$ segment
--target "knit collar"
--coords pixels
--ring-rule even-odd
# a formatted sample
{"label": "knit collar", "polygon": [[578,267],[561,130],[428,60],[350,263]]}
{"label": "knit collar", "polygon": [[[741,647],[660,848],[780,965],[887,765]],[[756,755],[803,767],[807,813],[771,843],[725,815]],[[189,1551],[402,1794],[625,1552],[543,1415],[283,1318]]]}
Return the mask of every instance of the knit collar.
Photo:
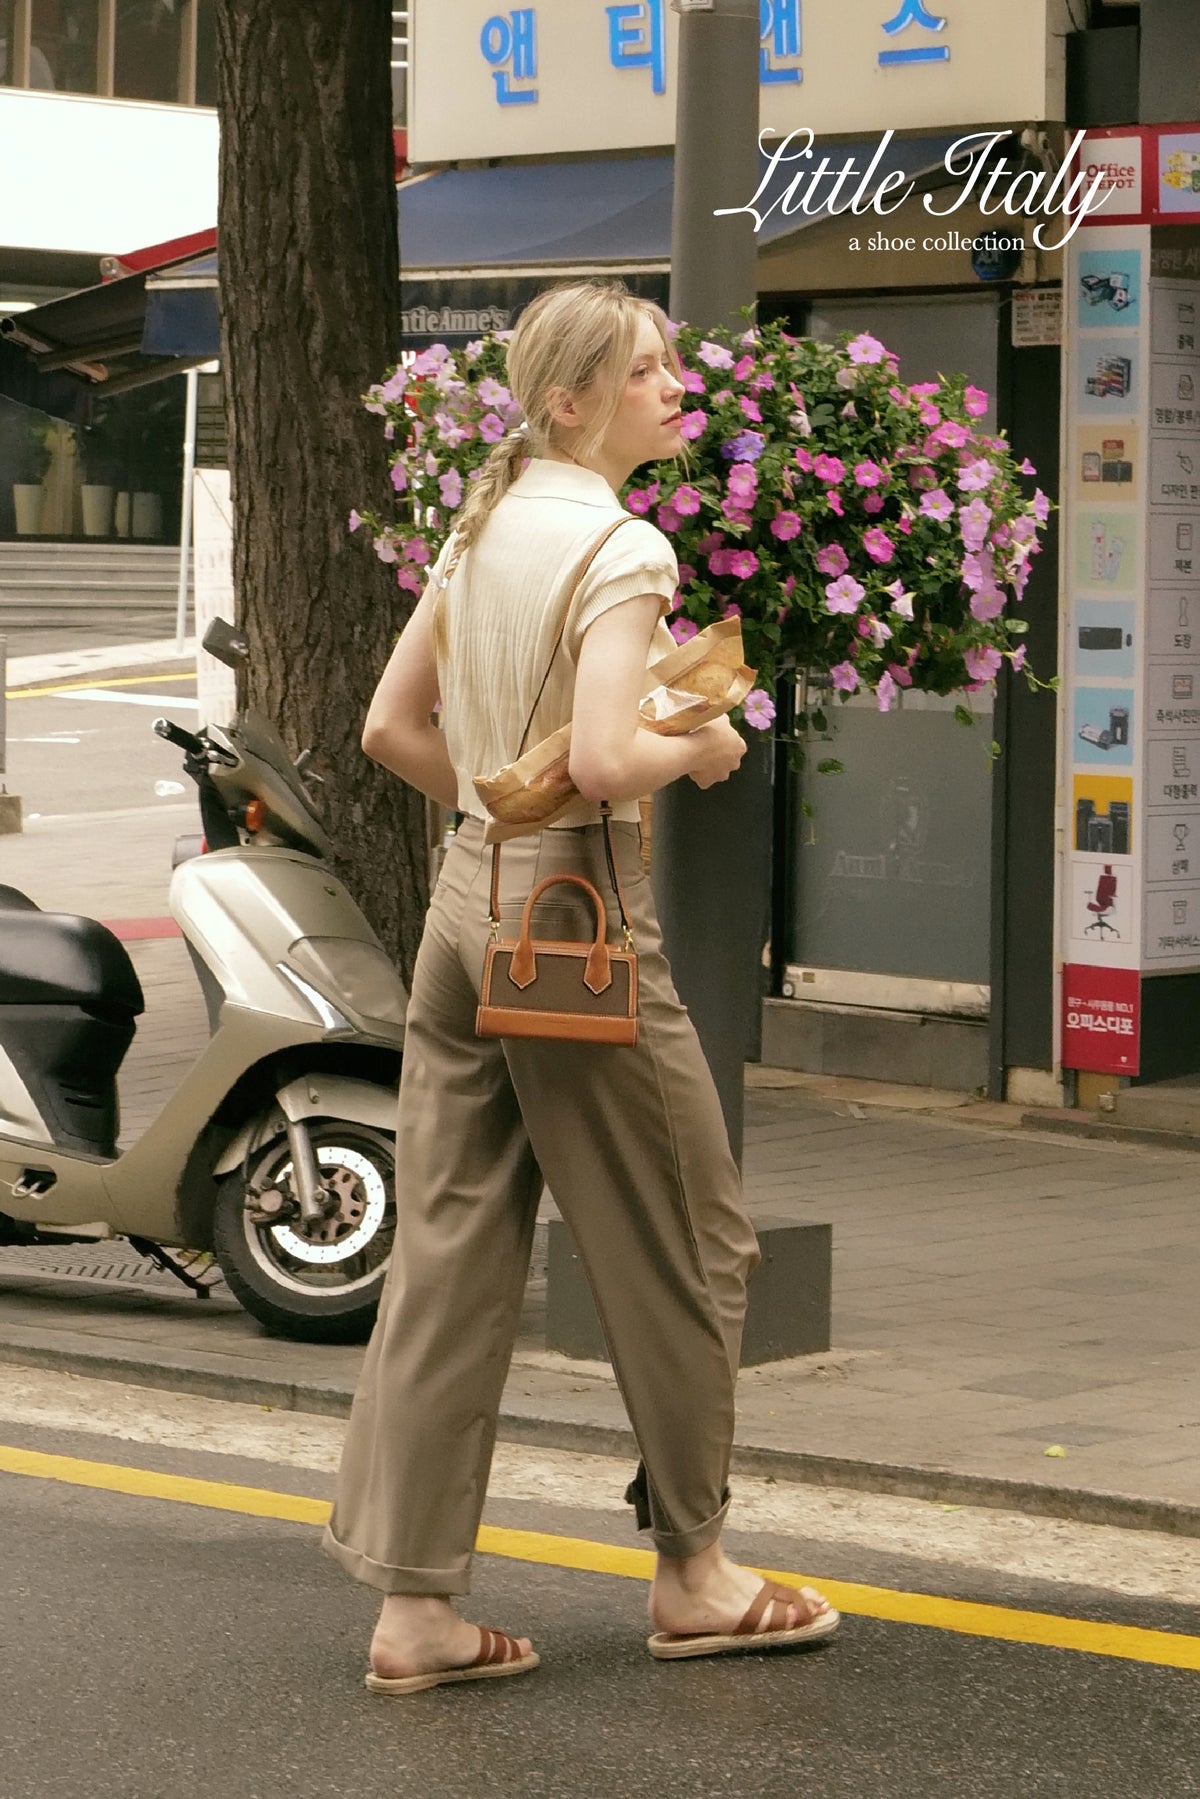
{"label": "knit collar", "polygon": [[560,498],[609,508],[620,504],[608,482],[596,472],[581,465],[534,457],[528,463],[509,491],[521,497],[538,498]]}

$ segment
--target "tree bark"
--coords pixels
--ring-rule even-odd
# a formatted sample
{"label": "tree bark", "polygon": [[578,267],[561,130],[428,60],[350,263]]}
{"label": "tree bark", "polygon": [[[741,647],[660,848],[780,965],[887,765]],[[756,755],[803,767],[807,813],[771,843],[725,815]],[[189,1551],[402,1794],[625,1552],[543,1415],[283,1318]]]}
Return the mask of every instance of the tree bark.
{"label": "tree bark", "polygon": [[411,604],[387,568],[347,528],[348,513],[387,494],[387,454],[378,419],[364,412],[361,396],[397,357],[400,341],[399,268],[390,89],[391,5],[383,0],[216,0],[221,133],[219,226],[220,294],[234,516],[234,578],[239,621],[249,636],[252,658],[238,696],[273,719],[294,754],[310,744],[325,782],[321,799],[343,878],[409,981],[429,896],[424,798],[366,759],[359,740],[368,702]]}

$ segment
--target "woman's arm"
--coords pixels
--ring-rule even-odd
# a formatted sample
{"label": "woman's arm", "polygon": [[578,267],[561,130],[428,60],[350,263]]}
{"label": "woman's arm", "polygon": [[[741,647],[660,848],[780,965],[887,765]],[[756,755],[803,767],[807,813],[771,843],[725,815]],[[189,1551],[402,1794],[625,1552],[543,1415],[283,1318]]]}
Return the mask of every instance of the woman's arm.
{"label": "woman's arm", "polygon": [[370,704],[362,736],[364,754],[445,807],[454,810],[458,803],[458,783],[449,757],[443,732],[431,720],[440,696],[432,624],[432,612],[436,590],[430,585],[421,597],[390,658]]}
{"label": "woman's arm", "polygon": [[662,737],[639,727],[638,716],[651,640],[662,606],[659,595],[649,594],[620,603],[602,614],[584,633],[576,670],[569,773],[584,799],[619,801],[644,797],[687,773],[703,788],[728,777],[744,755],[745,743],[725,718],[678,737]]}

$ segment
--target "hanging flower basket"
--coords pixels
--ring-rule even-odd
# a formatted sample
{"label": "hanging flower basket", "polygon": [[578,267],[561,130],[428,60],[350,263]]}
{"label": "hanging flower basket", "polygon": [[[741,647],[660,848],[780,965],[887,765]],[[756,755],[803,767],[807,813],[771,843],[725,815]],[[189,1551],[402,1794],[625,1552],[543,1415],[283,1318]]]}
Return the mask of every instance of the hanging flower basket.
{"label": "hanging flower basket", "polygon": [[[903,690],[970,696],[994,681],[1006,661],[1041,686],[1026,664],[1020,605],[1051,506],[1027,480],[1037,471],[982,425],[989,397],[958,375],[910,385],[899,379],[898,358],[867,333],[832,344],[794,337],[773,322],[737,332],[680,327],[674,340],[685,370],[684,456],[640,473],[622,497],[629,510],[649,517],[671,538],[681,575],[670,629],[680,642],[717,619],[740,616],[747,662],[758,669],[760,683],[741,709],[747,726],[770,729],[779,682],[801,673],[818,701],[798,718],[798,731],[826,728],[820,698],[870,692],[885,712]],[[370,529],[378,555],[397,564],[399,585],[417,594],[471,479],[496,441],[522,417],[505,383],[503,333],[477,340],[458,354],[436,344],[365,396],[393,444],[392,483],[401,500],[401,518],[386,524],[376,512],[351,513],[351,529]],[[956,713],[971,723],[969,702]]]}

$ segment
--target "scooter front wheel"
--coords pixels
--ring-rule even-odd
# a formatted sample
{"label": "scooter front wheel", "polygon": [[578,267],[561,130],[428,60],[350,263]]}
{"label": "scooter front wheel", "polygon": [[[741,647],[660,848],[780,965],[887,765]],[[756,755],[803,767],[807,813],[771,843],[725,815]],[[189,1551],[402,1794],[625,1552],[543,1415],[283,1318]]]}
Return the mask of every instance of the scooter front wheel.
{"label": "scooter front wheel", "polygon": [[[330,1343],[364,1341],[372,1328],[395,1237],[395,1152],[392,1138],[365,1125],[313,1120],[308,1132],[330,1212],[313,1226],[302,1222],[293,1188],[291,1155],[286,1138],[279,1138],[256,1157],[248,1180],[242,1168],[221,1177],[214,1219],[214,1251],[227,1283],[239,1302],[272,1333],[296,1340]],[[268,1195],[279,1221],[264,1215],[264,1201]]]}

